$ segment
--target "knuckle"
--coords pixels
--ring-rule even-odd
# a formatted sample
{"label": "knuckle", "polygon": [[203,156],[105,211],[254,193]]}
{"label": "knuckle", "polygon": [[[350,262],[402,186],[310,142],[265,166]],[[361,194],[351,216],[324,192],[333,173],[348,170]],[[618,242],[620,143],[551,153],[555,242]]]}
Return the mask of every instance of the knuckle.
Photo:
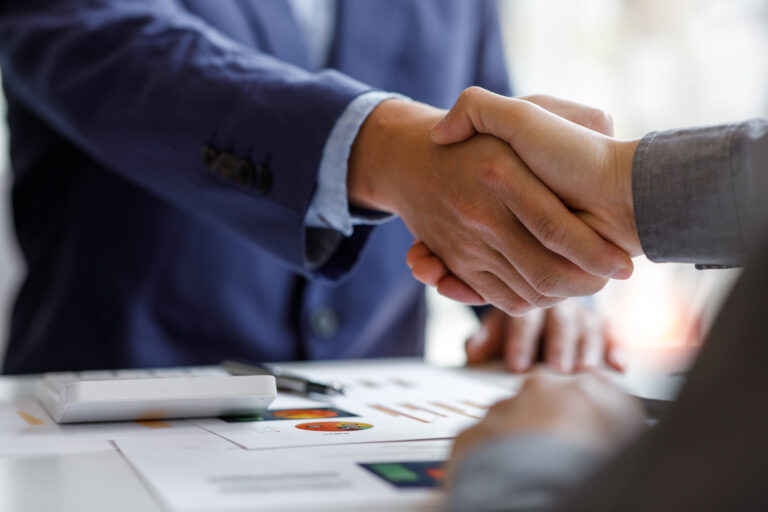
{"label": "knuckle", "polygon": [[507,162],[504,155],[490,152],[482,155],[482,161],[476,164],[475,171],[477,178],[483,185],[488,190],[499,192],[504,192],[507,188],[509,177]]}
{"label": "knuckle", "polygon": [[524,299],[517,297],[519,298],[509,299],[507,302],[504,309],[510,315],[515,317],[519,317],[524,315],[531,311],[535,307]]}
{"label": "knuckle", "polygon": [[454,259],[456,260],[456,264],[466,268],[477,268],[479,262],[480,262],[487,258],[484,253],[483,249],[480,245],[480,241],[462,237],[463,238],[458,238],[453,241],[453,247]]}
{"label": "knuckle", "polygon": [[474,236],[487,237],[492,231],[492,220],[490,219],[486,209],[483,205],[468,203],[464,203],[460,207],[461,222],[465,224],[472,232]]}
{"label": "knuckle", "polygon": [[469,101],[471,102],[472,100],[483,93],[484,89],[478,86],[472,86],[465,89],[460,95],[459,99],[464,102]]}
{"label": "knuckle", "polygon": [[[535,271],[531,277],[530,284],[538,293],[545,296],[554,294],[560,287],[562,279],[561,275],[553,268],[547,268]],[[538,306],[543,307],[538,303],[535,304]],[[538,296],[544,299],[545,297]]]}
{"label": "knuckle", "polygon": [[541,215],[536,226],[536,233],[537,237],[546,248],[556,251],[568,249],[568,234],[566,225],[555,215],[551,213],[546,213]]}

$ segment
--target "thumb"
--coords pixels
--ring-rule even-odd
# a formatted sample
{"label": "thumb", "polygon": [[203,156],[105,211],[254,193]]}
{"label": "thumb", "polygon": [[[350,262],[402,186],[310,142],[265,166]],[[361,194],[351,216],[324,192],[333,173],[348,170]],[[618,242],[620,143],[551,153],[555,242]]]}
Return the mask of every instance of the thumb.
{"label": "thumb", "polygon": [[476,133],[489,133],[503,139],[509,123],[503,123],[506,107],[505,102],[511,100],[478,87],[471,87],[462,92],[454,105],[444,118],[439,121],[431,128],[431,139],[434,143],[443,145],[461,142],[471,137]]}

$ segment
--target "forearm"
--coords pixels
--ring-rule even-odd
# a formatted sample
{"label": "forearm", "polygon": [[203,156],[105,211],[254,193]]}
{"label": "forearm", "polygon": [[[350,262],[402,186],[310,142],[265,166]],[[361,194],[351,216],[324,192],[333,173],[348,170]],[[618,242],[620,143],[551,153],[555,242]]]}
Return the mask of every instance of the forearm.
{"label": "forearm", "polygon": [[181,209],[232,230],[298,270],[306,271],[305,215],[314,191],[317,171],[324,145],[335,122],[350,101],[370,88],[338,73],[312,74],[230,40],[171,1],[138,0],[130,2],[105,0],[85,3],[73,1],[49,2],[34,8],[19,0],[5,5],[0,12],[0,50],[5,86],[30,109],[93,159],[121,177],[148,190]]}
{"label": "forearm", "polygon": [[637,228],[644,253],[652,260],[658,262],[691,262],[706,266],[731,266],[741,264],[754,229],[758,229],[762,216],[753,214],[751,193],[763,189],[760,184],[768,175],[768,120],[758,120],[740,124],[652,133],[643,138],[634,154],[632,181],[634,209]]}

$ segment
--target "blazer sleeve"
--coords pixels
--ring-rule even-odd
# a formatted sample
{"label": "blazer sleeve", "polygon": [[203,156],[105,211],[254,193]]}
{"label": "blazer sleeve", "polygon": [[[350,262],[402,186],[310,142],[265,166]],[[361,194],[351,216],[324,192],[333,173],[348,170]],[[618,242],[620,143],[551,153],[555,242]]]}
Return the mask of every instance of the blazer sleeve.
{"label": "blazer sleeve", "polygon": [[754,190],[766,190],[760,184],[768,178],[768,120],[763,119],[728,125],[651,133],[641,140],[635,153],[633,165],[633,197],[637,229],[644,252],[654,262],[690,262],[705,267],[737,266],[742,264],[755,231],[761,230],[765,200],[751,195]]}
{"label": "blazer sleeve", "polygon": [[[371,88],[333,70],[313,74],[232,41],[171,0],[58,0],[7,0],[0,7],[0,57],[5,85],[33,112],[101,165],[185,210],[239,234],[299,272],[308,274],[305,216],[316,186],[317,171],[326,139],[348,103]],[[342,244],[341,252],[317,273],[333,278],[342,276],[355,262],[370,230],[361,229]]]}

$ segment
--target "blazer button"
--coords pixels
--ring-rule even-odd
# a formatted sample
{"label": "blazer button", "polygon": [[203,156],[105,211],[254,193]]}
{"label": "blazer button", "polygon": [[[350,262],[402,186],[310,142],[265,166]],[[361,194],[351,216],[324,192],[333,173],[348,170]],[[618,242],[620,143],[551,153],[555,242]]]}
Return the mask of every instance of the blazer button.
{"label": "blazer button", "polygon": [[315,311],[310,318],[310,326],[314,335],[320,338],[327,339],[333,337],[338,333],[340,325],[340,321],[336,312],[332,309],[328,307],[322,307]]}
{"label": "blazer button", "polygon": [[255,173],[253,166],[248,162],[240,159],[229,153],[222,153],[217,158],[214,165],[214,169],[219,175],[244,187],[249,188],[253,186]]}
{"label": "blazer button", "polygon": [[212,147],[208,145],[206,145],[201,148],[201,158],[202,162],[206,169],[211,170],[218,156],[218,152]]}
{"label": "blazer button", "polygon": [[265,196],[270,192],[273,180],[271,169],[265,164],[262,164],[256,167],[254,176],[253,187],[258,194]]}
{"label": "blazer button", "polygon": [[204,163],[209,171],[217,174],[226,179],[234,182],[243,187],[252,189],[260,195],[266,195],[270,192],[272,184],[272,173],[269,167],[265,163],[256,167],[249,161],[241,159],[230,153],[217,153],[215,149],[209,146],[202,147],[202,158]]}
{"label": "blazer button", "polygon": [[249,188],[253,186],[255,175],[255,170],[249,162],[241,160],[235,163],[233,171],[234,175],[234,180],[241,186]]}
{"label": "blazer button", "polygon": [[234,181],[236,176],[236,170],[237,166],[240,161],[237,157],[229,153],[221,153],[216,157],[211,170],[217,173],[222,177]]}

